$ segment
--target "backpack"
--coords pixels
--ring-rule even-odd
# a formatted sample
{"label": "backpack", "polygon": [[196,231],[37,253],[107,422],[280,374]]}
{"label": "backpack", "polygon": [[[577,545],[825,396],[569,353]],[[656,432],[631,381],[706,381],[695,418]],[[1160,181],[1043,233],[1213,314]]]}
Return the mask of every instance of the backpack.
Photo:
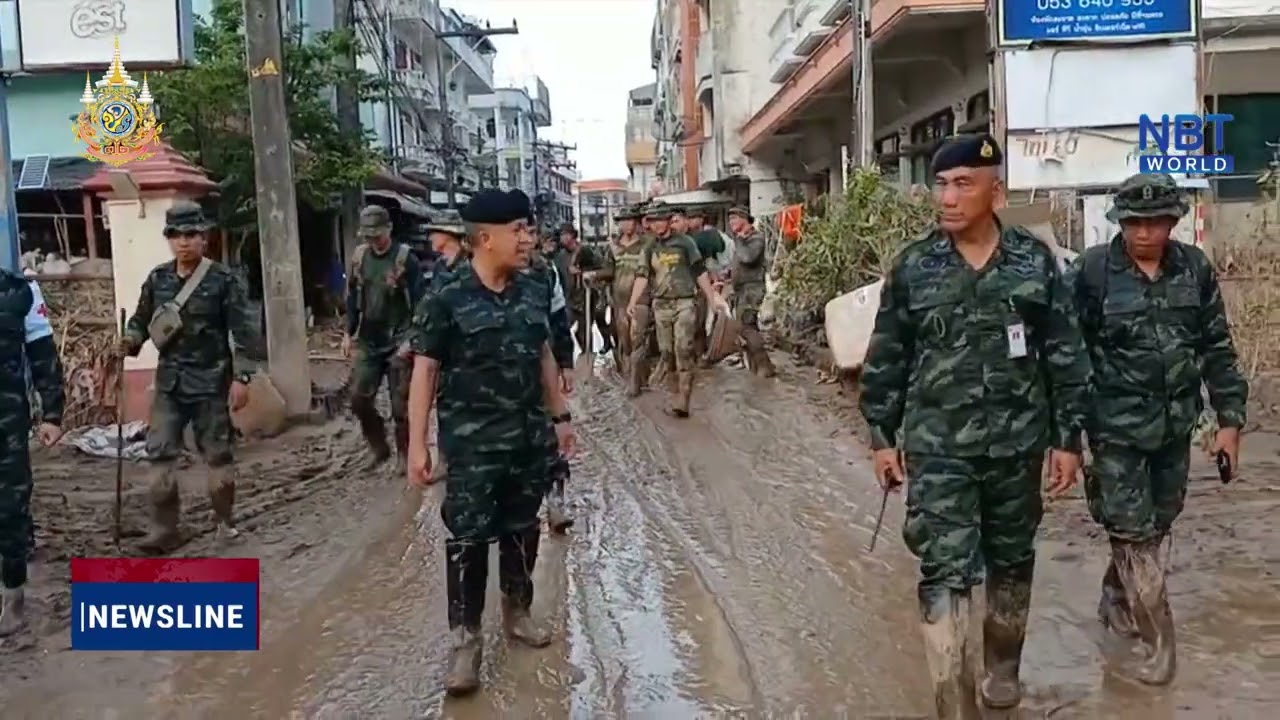
{"label": "backpack", "polygon": [[[1108,261],[1109,251],[1087,252],[1082,254],[1080,271],[1087,291],[1087,307],[1076,310],[1087,317],[1088,321],[1084,329],[1088,332],[1088,326],[1101,327],[1103,306],[1108,293],[1109,277]],[[1200,265],[1193,265],[1193,271],[1198,287],[1203,288],[1208,279]],[[1109,248],[1109,243],[1102,246]]]}
{"label": "backpack", "polygon": [[[352,265],[352,273],[354,282],[358,288],[363,279],[362,271],[363,261],[369,248],[368,244],[362,243],[354,250]],[[396,270],[399,275],[403,275],[410,250],[407,245],[401,244],[398,247],[395,262]]]}

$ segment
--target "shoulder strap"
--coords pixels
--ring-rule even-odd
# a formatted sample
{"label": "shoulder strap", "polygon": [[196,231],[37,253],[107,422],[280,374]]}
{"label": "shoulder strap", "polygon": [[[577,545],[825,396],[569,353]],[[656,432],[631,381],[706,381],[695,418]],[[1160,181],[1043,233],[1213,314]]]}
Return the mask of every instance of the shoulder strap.
{"label": "shoulder strap", "polygon": [[207,258],[202,258],[193,273],[184,284],[172,303],[179,309],[183,307],[200,284],[210,269],[212,262]]}
{"label": "shoulder strap", "polygon": [[407,262],[409,251],[409,246],[402,244],[398,246],[398,249],[395,262],[398,271],[403,271]]}
{"label": "shoulder strap", "polygon": [[362,281],[362,267],[364,258],[368,248],[367,244],[361,243],[354,250],[352,262],[352,273],[354,277],[354,281],[358,286]]}

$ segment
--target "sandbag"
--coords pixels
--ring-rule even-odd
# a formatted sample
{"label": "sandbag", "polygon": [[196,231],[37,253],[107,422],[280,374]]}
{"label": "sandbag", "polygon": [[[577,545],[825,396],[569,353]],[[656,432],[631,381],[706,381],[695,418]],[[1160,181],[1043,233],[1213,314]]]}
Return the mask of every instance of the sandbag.
{"label": "sandbag", "polygon": [[856,370],[861,367],[865,359],[875,322],[883,281],[878,281],[831,300],[825,307],[825,326],[828,345],[836,367],[841,370]]}

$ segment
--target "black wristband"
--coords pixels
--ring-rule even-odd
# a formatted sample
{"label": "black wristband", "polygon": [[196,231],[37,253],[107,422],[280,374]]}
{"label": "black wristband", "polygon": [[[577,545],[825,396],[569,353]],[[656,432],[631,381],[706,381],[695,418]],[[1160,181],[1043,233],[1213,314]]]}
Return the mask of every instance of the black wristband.
{"label": "black wristband", "polygon": [[570,412],[566,412],[559,415],[552,416],[552,420],[553,424],[561,424],[571,422],[572,418]]}

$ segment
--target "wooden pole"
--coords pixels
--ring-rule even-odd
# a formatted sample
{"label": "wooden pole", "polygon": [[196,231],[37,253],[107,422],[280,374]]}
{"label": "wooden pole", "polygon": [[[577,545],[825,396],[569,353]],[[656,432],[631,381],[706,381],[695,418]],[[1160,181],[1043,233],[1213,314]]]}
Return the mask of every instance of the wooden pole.
{"label": "wooden pole", "polygon": [[309,414],[311,394],[304,309],[296,200],[283,72],[283,45],[279,4],[274,0],[244,0],[246,53],[249,74],[252,135],[255,158],[255,174],[259,240],[261,249],[268,357],[272,382],[285,400],[287,412],[293,417]]}

